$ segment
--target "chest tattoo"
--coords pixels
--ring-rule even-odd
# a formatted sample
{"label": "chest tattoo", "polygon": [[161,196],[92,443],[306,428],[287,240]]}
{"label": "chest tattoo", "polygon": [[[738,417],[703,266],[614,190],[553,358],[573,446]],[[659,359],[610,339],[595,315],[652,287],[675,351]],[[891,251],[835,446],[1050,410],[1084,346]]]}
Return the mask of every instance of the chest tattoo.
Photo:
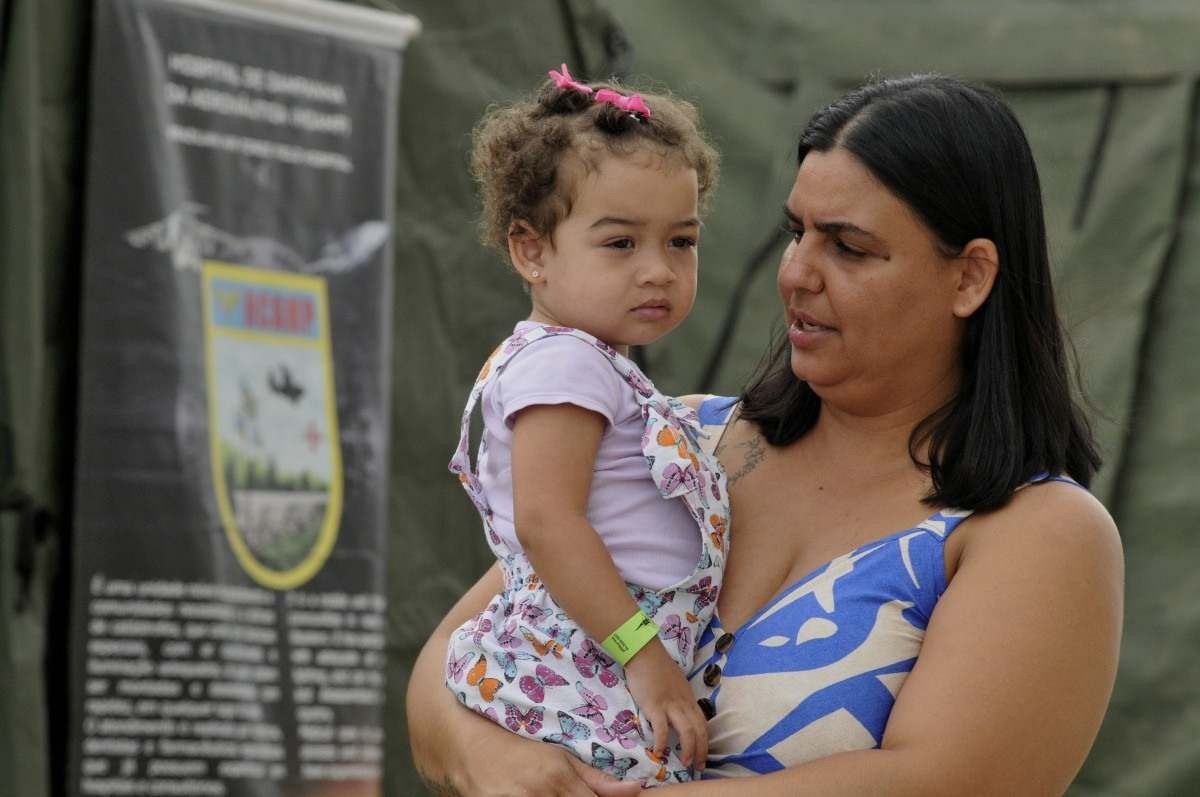
{"label": "chest tattoo", "polygon": [[744,449],[744,459],[736,471],[728,474],[728,486],[732,487],[739,480],[754,470],[765,458],[764,440],[761,436],[755,435],[748,440],[737,443],[735,448]]}

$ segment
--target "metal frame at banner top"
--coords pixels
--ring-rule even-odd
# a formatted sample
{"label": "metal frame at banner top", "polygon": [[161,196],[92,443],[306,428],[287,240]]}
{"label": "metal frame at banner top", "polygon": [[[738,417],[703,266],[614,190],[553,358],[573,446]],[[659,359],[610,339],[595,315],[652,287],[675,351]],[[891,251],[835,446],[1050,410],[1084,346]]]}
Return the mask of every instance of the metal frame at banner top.
{"label": "metal frame at banner top", "polygon": [[342,36],[377,45],[402,49],[421,31],[421,23],[415,16],[394,12],[386,12],[375,9],[324,0],[239,0],[165,0],[173,4],[215,11],[252,19],[287,25],[312,32]]}

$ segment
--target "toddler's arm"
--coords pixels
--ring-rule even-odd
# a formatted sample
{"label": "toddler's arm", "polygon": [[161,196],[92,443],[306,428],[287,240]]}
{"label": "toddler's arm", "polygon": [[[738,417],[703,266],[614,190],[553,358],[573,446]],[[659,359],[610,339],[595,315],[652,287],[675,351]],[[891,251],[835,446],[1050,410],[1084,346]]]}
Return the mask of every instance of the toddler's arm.
{"label": "toddler's arm", "polygon": [[[571,404],[529,406],[516,416],[512,442],[512,472],[516,534],[535,569],[554,598],[591,638],[602,641],[639,610],[601,539],[587,519],[586,512],[596,456],[606,422],[601,415]],[[678,731],[684,764],[702,767],[707,751],[706,723],[681,670],[656,638],[643,647],[625,666],[630,691],[654,732],[654,748],[660,755],[667,745],[668,724]]]}

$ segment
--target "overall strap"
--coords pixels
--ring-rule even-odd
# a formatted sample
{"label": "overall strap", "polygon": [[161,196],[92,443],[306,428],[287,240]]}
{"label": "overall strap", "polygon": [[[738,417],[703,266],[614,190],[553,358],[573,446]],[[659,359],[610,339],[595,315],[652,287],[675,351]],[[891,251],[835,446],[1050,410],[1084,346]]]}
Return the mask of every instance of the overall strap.
{"label": "overall strap", "polygon": [[462,415],[459,441],[448,466],[450,471],[456,475],[487,525],[492,514],[469,454],[471,417],[484,388],[494,371],[494,364],[509,340],[497,347],[484,363],[471,390]]}
{"label": "overall strap", "polygon": [[[633,391],[646,427],[642,443],[643,450],[657,446],[655,455],[646,457],[650,477],[664,498],[682,497],[691,508],[693,516],[711,524],[714,540],[703,534],[705,549],[711,544],[717,547],[715,558],[720,561],[727,542],[728,514],[725,492],[725,478],[719,467],[701,463],[708,455],[702,451],[704,437],[696,412],[675,398],[662,395],[633,362],[602,341],[578,329],[539,325],[520,330],[501,343],[484,364],[472,389],[462,415],[458,445],[449,464],[450,471],[456,474],[481,516],[493,546],[503,549],[502,541],[491,525],[492,511],[470,455],[470,420],[487,384],[501,373],[510,361],[530,345],[552,336],[567,335],[587,344],[606,358],[620,377]],[[708,494],[718,506],[709,506]]]}
{"label": "overall strap", "polygon": [[581,340],[605,356],[625,382],[630,385],[638,396],[639,403],[643,403],[655,394],[653,386],[632,361],[622,356],[611,346],[578,329],[544,325],[537,325],[516,331],[496,348],[484,363],[470,393],[462,414],[458,444],[449,464],[449,470],[457,476],[483,518],[486,522],[492,514],[470,455],[470,424],[472,415],[487,384],[502,372],[510,361],[532,343],[552,336],[565,335]]}

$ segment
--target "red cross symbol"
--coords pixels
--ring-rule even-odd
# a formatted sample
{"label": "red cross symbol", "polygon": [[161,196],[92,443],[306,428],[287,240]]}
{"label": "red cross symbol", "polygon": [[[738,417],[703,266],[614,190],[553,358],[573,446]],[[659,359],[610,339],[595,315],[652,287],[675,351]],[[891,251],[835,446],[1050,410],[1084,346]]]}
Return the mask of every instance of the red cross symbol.
{"label": "red cross symbol", "polygon": [[320,444],[323,438],[318,429],[313,422],[310,422],[303,438],[308,442],[312,450],[316,450]]}

